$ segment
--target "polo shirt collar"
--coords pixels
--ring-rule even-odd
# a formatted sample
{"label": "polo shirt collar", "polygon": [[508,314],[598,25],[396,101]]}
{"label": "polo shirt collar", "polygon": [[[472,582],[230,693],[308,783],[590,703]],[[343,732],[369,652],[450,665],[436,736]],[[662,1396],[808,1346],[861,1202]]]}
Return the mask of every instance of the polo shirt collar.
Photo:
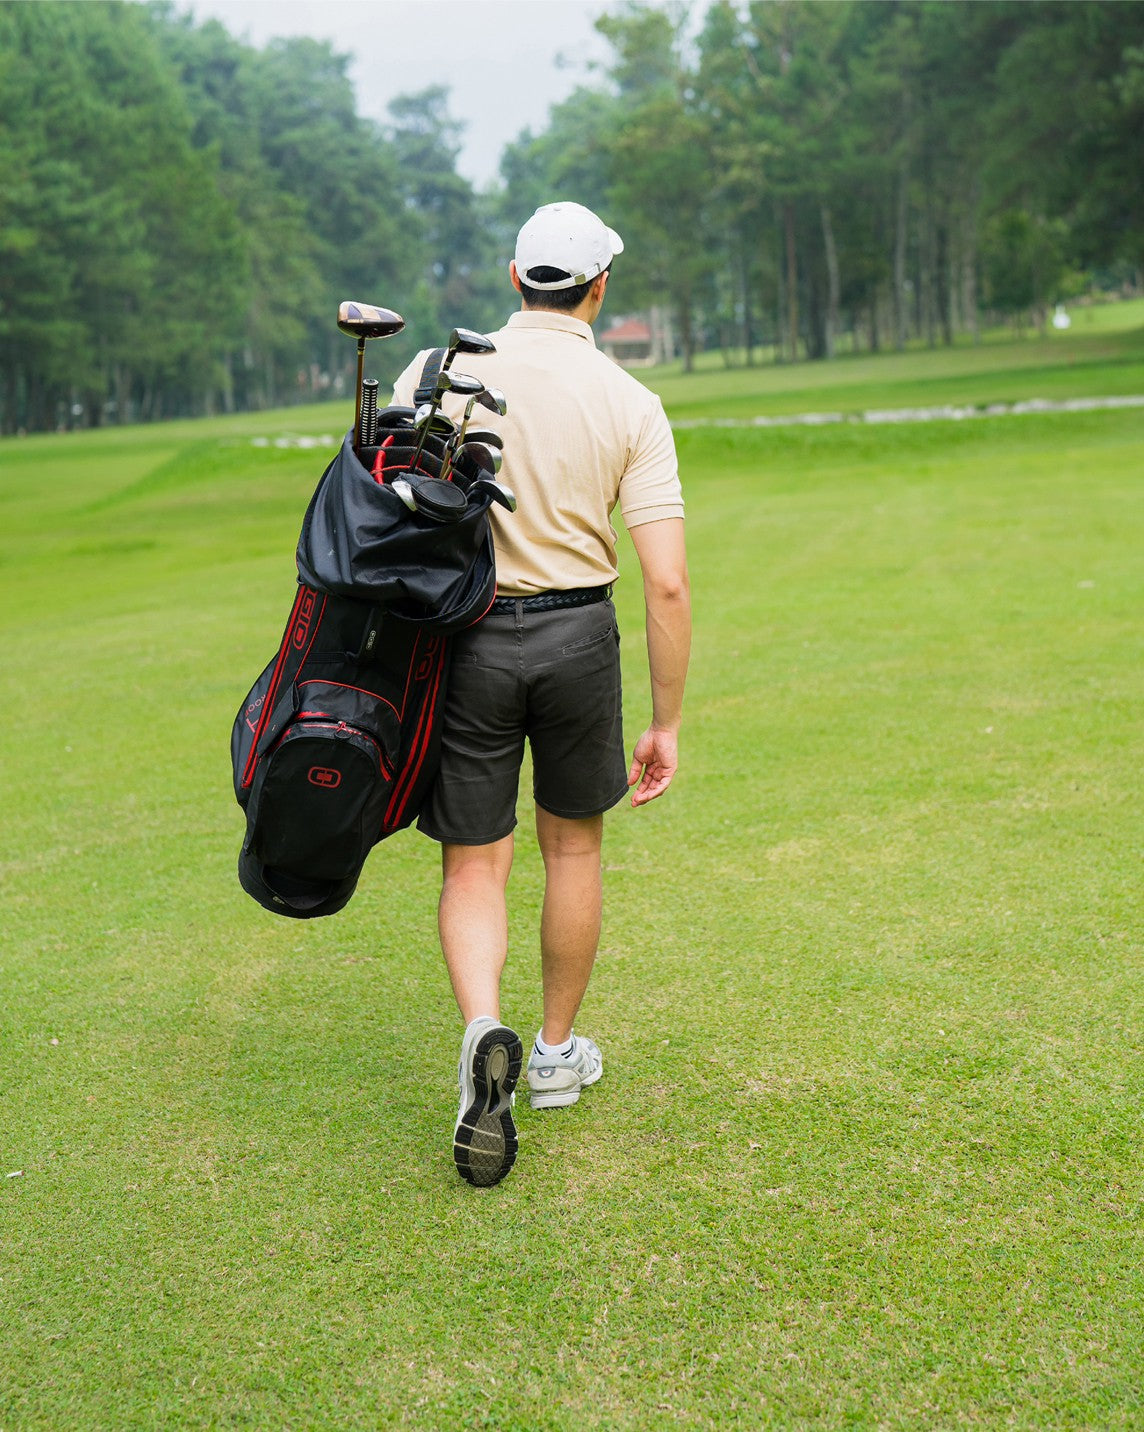
{"label": "polo shirt collar", "polygon": [[595,347],[594,335],[590,325],[581,320],[560,312],[541,310],[522,311],[513,312],[508,319],[507,327],[518,329],[540,329],[567,332],[583,339]]}

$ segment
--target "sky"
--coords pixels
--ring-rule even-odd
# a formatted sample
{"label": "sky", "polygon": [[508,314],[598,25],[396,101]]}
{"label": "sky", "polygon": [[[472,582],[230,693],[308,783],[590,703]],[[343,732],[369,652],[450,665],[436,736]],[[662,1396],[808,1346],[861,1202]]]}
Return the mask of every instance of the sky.
{"label": "sky", "polygon": [[232,35],[260,47],[271,38],[298,35],[330,40],[336,51],[354,56],[349,71],[357,92],[359,114],[386,123],[389,100],[439,83],[450,87],[449,115],[463,124],[458,170],[480,187],[496,179],[501,151],[525,129],[543,130],[550,106],[568,96],[578,84],[592,81],[591,61],[603,61],[611,51],[592,26],[595,19],[610,8],[606,0],[177,0],[178,11],[191,11],[198,21],[217,18]]}

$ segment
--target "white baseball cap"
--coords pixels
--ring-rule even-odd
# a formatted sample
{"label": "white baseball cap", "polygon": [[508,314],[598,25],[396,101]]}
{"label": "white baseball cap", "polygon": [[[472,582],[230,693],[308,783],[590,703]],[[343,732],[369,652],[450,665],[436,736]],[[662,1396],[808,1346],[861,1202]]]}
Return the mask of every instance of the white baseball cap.
{"label": "white baseball cap", "polygon": [[[546,291],[560,290],[589,282],[601,273],[624,248],[622,239],[591,210],[575,202],[557,202],[541,206],[518,232],[515,254],[516,268],[521,281],[531,288]],[[528,276],[531,269],[550,268],[559,270],[569,277],[538,282]]]}

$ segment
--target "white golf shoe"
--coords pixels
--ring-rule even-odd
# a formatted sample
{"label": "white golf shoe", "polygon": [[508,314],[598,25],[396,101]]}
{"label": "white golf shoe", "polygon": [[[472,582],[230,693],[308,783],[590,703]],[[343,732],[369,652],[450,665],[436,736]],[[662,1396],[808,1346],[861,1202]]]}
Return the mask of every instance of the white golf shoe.
{"label": "white golf shoe", "polygon": [[574,1036],[571,1052],[567,1054],[544,1055],[534,1046],[527,1066],[527,1076],[531,1107],[535,1109],[567,1106],[575,1103],[579,1098],[582,1089],[595,1083],[602,1077],[602,1056],[600,1050],[592,1040],[582,1036]]}
{"label": "white golf shoe", "polygon": [[465,1031],[459,1067],[460,1104],[454,1134],[454,1161],[460,1175],[475,1186],[492,1186],[512,1169],[519,1148],[513,1114],[514,1089],[520,1072],[523,1051],[521,1041],[515,1032],[486,1015],[473,1020]]}

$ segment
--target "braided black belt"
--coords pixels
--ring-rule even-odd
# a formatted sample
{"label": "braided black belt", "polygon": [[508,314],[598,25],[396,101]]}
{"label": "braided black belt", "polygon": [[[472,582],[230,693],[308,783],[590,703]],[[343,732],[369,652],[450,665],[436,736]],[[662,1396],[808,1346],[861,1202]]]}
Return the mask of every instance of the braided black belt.
{"label": "braided black belt", "polygon": [[489,609],[490,613],[506,613],[515,612],[518,601],[525,612],[545,611],[589,605],[608,600],[612,594],[612,585],[584,588],[548,591],[520,598],[503,596],[495,598]]}

